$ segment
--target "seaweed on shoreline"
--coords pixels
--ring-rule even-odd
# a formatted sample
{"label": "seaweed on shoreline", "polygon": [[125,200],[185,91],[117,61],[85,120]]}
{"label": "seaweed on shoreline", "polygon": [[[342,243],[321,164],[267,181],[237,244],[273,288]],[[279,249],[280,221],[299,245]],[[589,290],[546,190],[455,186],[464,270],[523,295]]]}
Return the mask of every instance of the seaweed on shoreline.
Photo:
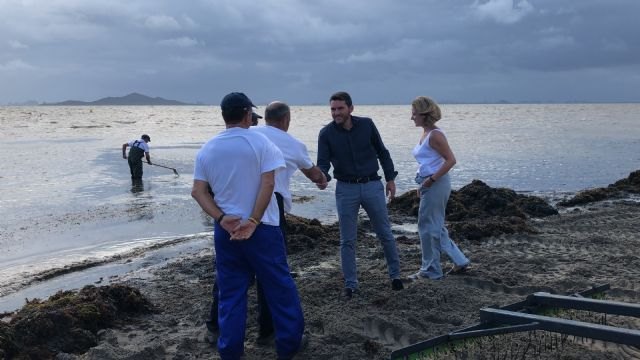
{"label": "seaweed on shoreline", "polygon": [[0,358],[35,358],[42,359],[53,358],[58,352],[73,353],[83,353],[98,343],[97,334],[99,330],[113,326],[116,321],[129,314],[154,312],[152,306],[139,290],[128,286],[116,284],[102,287],[86,286],[78,291],[61,291],[44,301],[33,299],[14,315],[8,324],[0,322]]}
{"label": "seaweed on shoreline", "polygon": [[557,203],[558,206],[567,207],[581,205],[609,199],[623,198],[627,193],[640,194],[640,170],[635,171],[630,173],[627,178],[619,180],[614,183],[609,185],[605,188],[599,188],[584,190],[578,193],[573,197],[567,200],[564,200]]}
{"label": "seaweed on shoreline", "polygon": [[320,221],[316,219],[308,219],[290,214],[287,214],[287,231],[288,253],[293,254],[303,251],[317,250],[322,254],[327,251],[325,249],[339,245],[340,234],[337,224],[329,225],[322,225]]}

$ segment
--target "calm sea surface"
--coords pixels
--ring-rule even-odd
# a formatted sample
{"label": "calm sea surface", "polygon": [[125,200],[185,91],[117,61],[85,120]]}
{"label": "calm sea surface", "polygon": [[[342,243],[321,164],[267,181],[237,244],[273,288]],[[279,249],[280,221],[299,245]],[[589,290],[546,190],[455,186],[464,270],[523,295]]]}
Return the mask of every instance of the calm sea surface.
{"label": "calm sea surface", "polygon": [[[0,107],[0,272],[0,311],[16,307],[26,297],[42,296],[56,289],[70,288],[144,267],[176,256],[209,249],[211,225],[190,196],[194,156],[202,143],[225,128],[217,107],[143,107]],[[605,186],[640,168],[640,104],[556,104],[552,105],[445,105],[439,126],[445,130],[458,162],[451,174],[456,189],[478,178],[494,187],[506,187],[554,200],[586,188]],[[353,114],[373,117],[399,171],[397,184],[399,194],[412,189],[416,165],[410,153],[422,130],[413,126],[409,106],[357,106]],[[327,190],[320,191],[298,172],[292,183],[293,195],[310,199],[294,204],[293,213],[327,222],[335,221],[333,182]],[[151,157],[153,162],[176,168],[180,175],[176,177],[171,170],[145,165],[144,192],[131,192],[128,164],[121,156],[122,143],[139,138],[143,132],[151,136]],[[315,161],[317,133],[330,119],[328,106],[292,106],[291,133],[307,144],[311,156]],[[69,274],[43,284],[31,283],[34,274],[83,262],[100,262],[107,258],[111,260],[102,266],[78,275]]]}

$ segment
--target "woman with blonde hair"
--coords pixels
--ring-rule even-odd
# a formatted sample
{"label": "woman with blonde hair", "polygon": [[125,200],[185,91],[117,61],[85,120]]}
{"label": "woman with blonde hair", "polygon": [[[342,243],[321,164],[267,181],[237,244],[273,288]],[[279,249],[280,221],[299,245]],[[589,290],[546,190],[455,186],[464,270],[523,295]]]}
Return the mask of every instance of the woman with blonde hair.
{"label": "woman with blonde hair", "polygon": [[445,213],[447,204],[451,191],[450,169],[457,163],[455,157],[449,146],[444,132],[435,123],[441,119],[441,111],[437,103],[429,97],[419,96],[412,103],[412,119],[416,126],[423,129],[419,142],[414,148],[412,152],[419,165],[416,176],[416,183],[420,185],[418,191],[420,198],[418,218],[418,228],[422,252],[422,261],[420,271],[408,277],[412,280],[417,280],[421,278],[438,279],[444,277],[440,262],[440,252],[446,253],[455,265],[447,274],[458,274],[467,270],[470,262],[450,238],[445,225]]}

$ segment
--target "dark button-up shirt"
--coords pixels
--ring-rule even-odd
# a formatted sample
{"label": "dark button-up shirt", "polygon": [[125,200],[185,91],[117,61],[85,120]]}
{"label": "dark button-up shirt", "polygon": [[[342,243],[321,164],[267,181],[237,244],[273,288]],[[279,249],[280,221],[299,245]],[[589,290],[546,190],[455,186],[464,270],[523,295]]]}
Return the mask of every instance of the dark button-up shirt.
{"label": "dark button-up shirt", "polygon": [[349,181],[365,177],[376,177],[379,169],[378,159],[382,167],[386,181],[394,180],[397,174],[389,152],[384,145],[380,135],[373,121],[369,118],[352,116],[351,120],[353,125],[351,129],[347,130],[333,121],[322,128],[319,134],[317,160],[317,165],[325,174],[330,181],[329,170],[332,164],[334,169],[333,174],[337,180]]}

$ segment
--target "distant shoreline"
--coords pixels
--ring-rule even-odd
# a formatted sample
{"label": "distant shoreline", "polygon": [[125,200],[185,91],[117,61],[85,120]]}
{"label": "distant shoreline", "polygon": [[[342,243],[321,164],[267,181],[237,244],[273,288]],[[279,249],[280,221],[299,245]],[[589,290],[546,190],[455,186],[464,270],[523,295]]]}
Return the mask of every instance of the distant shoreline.
{"label": "distant shoreline", "polygon": [[149,96],[137,93],[132,93],[121,97],[107,97],[97,100],[88,102],[75,100],[67,100],[62,102],[50,103],[43,103],[38,106],[156,106],[154,105],[163,106],[184,106],[203,105],[201,104],[197,104],[187,103],[175,100],[170,100],[159,97],[149,97]]}
{"label": "distant shoreline", "polygon": [[[8,103],[0,106],[156,106],[218,106],[217,102],[209,103],[204,103],[200,101],[193,103],[167,99],[160,97],[152,97],[139,93],[134,92],[127,95],[119,97],[106,97],[93,101],[67,100],[59,102],[40,102],[33,100],[17,103]],[[599,104],[639,104],[640,100],[631,102],[625,101],[598,102],[582,101],[554,101],[550,100],[546,101],[511,101],[503,99],[484,101],[462,101],[447,99],[441,99],[440,103],[446,105],[534,105],[538,104],[543,105],[552,105]],[[408,98],[406,103],[398,103],[394,102],[382,103],[360,102],[359,106],[397,106],[409,104],[410,100]],[[320,102],[302,103],[288,102],[290,106],[324,106],[328,103]],[[257,104],[261,107],[266,106],[266,104]]]}
{"label": "distant shoreline", "polygon": [[[33,102],[15,103],[1,104],[0,107],[17,107],[56,106],[218,106],[218,104],[212,103],[185,103],[177,101],[177,104],[146,103],[132,104],[110,103],[85,102],[81,101],[67,100],[67,101],[52,103],[42,102],[44,103]],[[444,101],[439,104],[446,105],[625,105],[640,104],[640,101],[636,102],[468,102]],[[368,103],[364,102],[357,105],[360,106],[405,106],[409,103]],[[328,105],[321,103],[289,103],[290,106],[323,106]],[[258,103],[257,106],[264,107],[268,104],[262,104]]]}

